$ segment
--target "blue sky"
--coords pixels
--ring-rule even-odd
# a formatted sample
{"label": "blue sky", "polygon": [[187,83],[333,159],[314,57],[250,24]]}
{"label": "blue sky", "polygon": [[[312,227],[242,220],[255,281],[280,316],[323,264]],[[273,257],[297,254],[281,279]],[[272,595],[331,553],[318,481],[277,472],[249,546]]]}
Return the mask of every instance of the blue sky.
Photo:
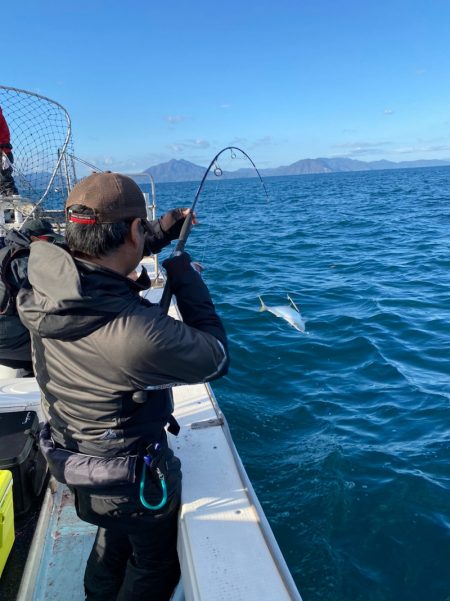
{"label": "blue sky", "polygon": [[72,117],[76,155],[105,168],[124,171],[140,170],[172,158],[182,158],[205,166],[221,147],[234,144],[247,151],[259,167],[286,165],[300,159],[324,156],[344,156],[364,160],[401,160],[450,158],[450,3],[446,0],[372,1],[293,0],[205,2],[134,0],[87,1],[19,0],[9,3],[3,26],[6,36],[0,72],[1,84],[38,92],[64,104]]}

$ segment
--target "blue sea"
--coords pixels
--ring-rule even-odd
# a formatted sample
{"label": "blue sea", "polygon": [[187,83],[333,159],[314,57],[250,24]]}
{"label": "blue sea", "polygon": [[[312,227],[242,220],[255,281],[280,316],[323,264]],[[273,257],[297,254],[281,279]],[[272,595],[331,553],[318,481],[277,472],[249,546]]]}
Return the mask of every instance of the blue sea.
{"label": "blue sea", "polygon": [[[232,361],[229,375],[212,386],[228,421],[237,447],[304,601],[450,601],[450,168],[417,169],[267,178],[268,200],[258,179],[208,181],[196,205],[200,224],[194,228],[185,250],[205,265],[204,276],[229,335]],[[296,301],[307,324],[304,335],[271,314],[258,312],[260,294],[268,305],[287,305],[287,293]],[[198,184],[157,184],[157,201],[161,211],[170,207],[190,205]]]}
{"label": "blue sea", "polygon": [[[228,420],[234,440],[304,601],[450,601],[450,167],[310,175],[265,179],[268,196],[258,179],[227,180],[219,177],[207,181],[196,204],[200,224],[194,227],[185,250],[205,266],[204,277],[228,332],[232,361],[229,375],[213,384],[214,392]],[[156,185],[158,213],[177,206],[190,206],[199,185],[195,182]],[[295,300],[307,325],[305,335],[272,314],[258,312],[260,295],[268,305],[288,305],[287,293]]]}

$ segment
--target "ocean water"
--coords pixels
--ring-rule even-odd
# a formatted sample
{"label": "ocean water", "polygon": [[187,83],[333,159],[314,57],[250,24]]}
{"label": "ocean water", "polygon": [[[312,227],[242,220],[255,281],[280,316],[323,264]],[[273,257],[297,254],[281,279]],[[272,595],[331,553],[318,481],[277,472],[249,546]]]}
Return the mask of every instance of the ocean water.
{"label": "ocean water", "polygon": [[[230,374],[212,386],[227,417],[238,449],[304,601],[450,601],[450,168],[425,169],[316,175],[266,179],[269,201],[257,179],[207,182],[197,204],[199,221],[185,248],[206,267],[204,276],[228,331],[232,360]],[[307,327],[304,335],[269,313],[258,313],[260,294],[267,304],[286,304],[288,292],[299,305]],[[157,199],[160,209],[191,204],[197,183],[157,185]]]}

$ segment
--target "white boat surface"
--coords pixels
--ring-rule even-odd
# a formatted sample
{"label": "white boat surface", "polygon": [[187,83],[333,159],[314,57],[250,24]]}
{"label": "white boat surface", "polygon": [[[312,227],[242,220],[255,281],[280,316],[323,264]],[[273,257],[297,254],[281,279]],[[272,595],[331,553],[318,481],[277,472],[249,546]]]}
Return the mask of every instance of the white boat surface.
{"label": "white boat surface", "polygon": [[[182,575],[180,584],[174,594],[172,601],[302,601],[299,593],[235,447],[226,420],[219,407],[209,384],[174,387],[175,416],[181,427],[178,437],[169,436],[169,444],[182,463],[183,479],[182,499],[179,520],[178,549]],[[84,600],[83,575],[87,559],[97,528],[80,520],[76,515],[70,492],[65,486],[50,478],[43,502],[16,601],[80,601]],[[35,410],[43,420],[40,403],[40,392],[35,378],[14,377],[16,372],[0,367],[0,412]],[[153,281],[160,282],[157,260],[147,259],[143,261]],[[163,290],[159,284],[144,294],[151,302],[158,302]],[[175,318],[180,318],[176,305],[173,301],[169,313]],[[58,170],[65,163],[58,150]],[[18,211],[14,220],[20,225],[23,218]],[[9,225],[3,219],[3,227],[14,227]]]}

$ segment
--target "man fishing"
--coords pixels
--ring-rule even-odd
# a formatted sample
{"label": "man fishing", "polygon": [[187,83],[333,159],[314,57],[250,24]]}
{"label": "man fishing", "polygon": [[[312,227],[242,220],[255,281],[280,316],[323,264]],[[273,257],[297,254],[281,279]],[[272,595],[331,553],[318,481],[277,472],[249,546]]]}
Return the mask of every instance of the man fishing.
{"label": "man fishing", "polygon": [[12,146],[10,142],[10,133],[8,125],[0,106],[0,196],[8,197],[9,196],[18,195],[18,191],[16,187],[12,173],[12,165],[14,161],[12,150]]}
{"label": "man fishing", "polygon": [[36,376],[42,392],[43,409],[48,422],[42,434],[41,445],[54,476],[69,485],[74,493],[76,510],[80,518],[99,527],[85,573],[85,588],[87,601],[168,601],[179,578],[179,565],[176,551],[177,519],[181,489],[180,462],[168,447],[165,426],[176,435],[178,425],[174,419],[171,386],[209,381],[224,375],[229,367],[226,334],[201,276],[192,268],[189,255],[182,253],[163,262],[184,322],[174,320],[159,307],[142,298],[138,292],[150,284],[145,272],[135,281],[128,278],[142,258],[178,237],[181,227],[175,220],[167,227],[161,219],[159,233],[148,225],[144,196],[133,180],[118,173],[92,174],[74,187],[66,202],[66,240],[71,251],[38,242],[32,244],[28,268],[29,286],[18,294],[18,305],[21,318],[31,332]]}

